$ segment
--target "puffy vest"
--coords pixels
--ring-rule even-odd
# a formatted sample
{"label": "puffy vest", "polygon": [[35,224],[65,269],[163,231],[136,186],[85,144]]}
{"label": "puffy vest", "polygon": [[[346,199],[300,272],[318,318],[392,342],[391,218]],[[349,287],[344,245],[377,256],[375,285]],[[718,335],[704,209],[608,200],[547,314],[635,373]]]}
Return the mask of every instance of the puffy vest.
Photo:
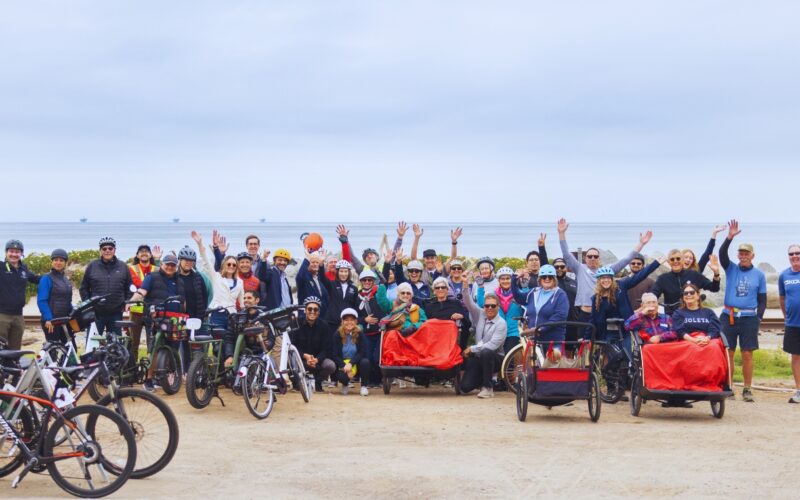
{"label": "puffy vest", "polygon": [[66,277],[64,273],[52,270],[49,274],[52,284],[48,304],[54,318],[64,317],[69,315],[71,308],[73,289],[73,285]]}
{"label": "puffy vest", "polygon": [[179,279],[177,273],[171,278],[167,277],[165,273],[161,270],[157,272],[151,273],[151,289],[145,298],[145,305],[149,306],[150,305],[162,302],[173,294],[169,291],[167,280],[174,280],[176,284],[176,291],[175,295],[181,296],[181,300],[185,300],[185,293],[183,283],[183,281]]}

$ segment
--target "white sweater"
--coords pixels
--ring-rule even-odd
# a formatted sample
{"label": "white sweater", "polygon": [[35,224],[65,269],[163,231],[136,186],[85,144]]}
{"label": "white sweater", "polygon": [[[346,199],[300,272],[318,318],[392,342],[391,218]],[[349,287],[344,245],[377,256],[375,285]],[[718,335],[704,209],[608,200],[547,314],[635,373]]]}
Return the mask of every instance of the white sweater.
{"label": "white sweater", "polygon": [[235,285],[231,288],[226,281],[219,272],[216,272],[208,260],[205,252],[201,252],[201,262],[203,270],[211,280],[213,292],[213,299],[208,309],[223,307],[227,309],[229,313],[234,313],[237,311],[236,304],[243,304],[244,289],[242,280],[237,278]]}

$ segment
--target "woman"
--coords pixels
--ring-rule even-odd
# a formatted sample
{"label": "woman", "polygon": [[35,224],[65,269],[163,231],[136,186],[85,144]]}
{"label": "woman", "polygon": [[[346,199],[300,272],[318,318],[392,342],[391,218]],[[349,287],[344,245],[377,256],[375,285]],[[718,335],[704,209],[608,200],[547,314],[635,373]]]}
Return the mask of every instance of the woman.
{"label": "woman", "polygon": [[[538,282],[539,286],[530,291],[518,288],[514,280],[510,281],[515,300],[518,304],[526,306],[528,327],[532,328],[552,322],[566,322],[569,311],[569,302],[566,293],[558,287],[555,268],[550,264],[540,267]],[[541,341],[559,343],[565,341],[566,331],[566,325],[556,325],[540,327],[537,339]],[[561,358],[561,349],[554,346],[550,360],[556,364]]]}
{"label": "woman", "polygon": [[391,302],[387,297],[385,286],[379,286],[377,293],[377,300],[382,310],[389,311],[388,315],[382,320],[387,324],[387,329],[392,330],[398,330],[405,336],[409,335],[418,329],[427,318],[423,309],[413,302],[413,291],[411,285],[407,282],[398,285],[397,290],[397,299]]}
{"label": "woman", "polygon": [[646,293],[642,295],[642,302],[641,307],[634,312],[625,322],[625,330],[628,332],[637,331],[642,339],[647,343],[654,344],[673,341],[678,339],[677,335],[673,332],[672,322],[669,316],[658,311],[658,298],[652,293]]}
{"label": "woman", "polygon": [[483,257],[478,260],[477,265],[479,275],[475,282],[477,286],[473,294],[473,298],[477,301],[477,287],[483,286],[485,294],[494,293],[499,284],[499,282],[494,274],[495,263],[493,259],[489,257]]}
{"label": "woman", "polygon": [[347,308],[340,314],[341,324],[334,334],[332,342],[332,357],[337,369],[334,375],[335,379],[342,384],[341,394],[348,394],[350,382],[358,373],[362,373],[360,394],[368,397],[368,375],[370,371],[370,362],[366,354],[366,344],[362,330],[358,323],[358,313],[353,309]]}
{"label": "woman", "polygon": [[385,254],[382,272],[382,277],[385,284],[387,298],[392,302],[396,300],[397,296],[397,289],[398,285],[396,279],[391,263],[393,259],[402,260],[402,250],[398,250],[396,254],[393,250],[388,250]]}
{"label": "woman", "polygon": [[[498,285],[494,292],[498,299],[499,303],[499,316],[505,320],[507,325],[507,332],[506,339],[504,343],[504,352],[509,352],[515,345],[519,343],[519,327],[517,318],[525,315],[521,306],[515,301],[512,286],[515,277],[512,269],[508,267],[502,267],[496,273]],[[477,295],[477,303],[479,307],[483,307],[484,303],[484,298],[486,293],[484,285],[479,285]],[[529,291],[525,287],[522,292]],[[538,273],[540,269],[536,269]]]}
{"label": "woman", "polygon": [[718,233],[727,228],[725,225],[719,225],[712,228],[711,237],[703,254],[698,262],[693,251],[689,249],[682,250],[683,264],[683,269],[690,269],[702,273],[707,265],[715,247],[716,237]]}
{"label": "woman", "polygon": [[[682,293],[682,307],[674,312],[672,318],[673,327],[679,338],[700,345],[707,345],[711,339],[720,337],[721,325],[718,317],[712,309],[703,307],[698,286],[690,283],[684,286]],[[697,333],[701,335],[691,335]]]}
{"label": "woman", "polygon": [[341,312],[348,308],[355,309],[358,305],[359,301],[358,296],[358,288],[351,282],[352,270],[352,266],[350,262],[346,260],[338,260],[335,265],[336,272],[334,282],[326,281],[322,283],[328,283],[329,304],[327,316],[327,320],[333,329],[338,328],[341,322],[340,317]]}
{"label": "woman", "polygon": [[198,246],[202,269],[211,280],[213,293],[213,297],[208,309],[225,308],[225,312],[215,312],[210,315],[209,322],[215,328],[227,328],[228,314],[235,313],[244,300],[244,292],[243,283],[238,277],[238,264],[235,256],[225,256],[222,261],[219,272],[214,271],[213,265],[209,262],[201,235],[196,231],[192,231],[191,236]]}
{"label": "woman", "polygon": [[51,254],[51,271],[41,277],[38,288],[37,301],[41,316],[42,327],[47,342],[57,341],[65,344],[68,340],[61,327],[55,328],[52,323],[51,319],[69,316],[72,311],[72,303],[73,287],[71,282],[65,275],[65,269],[68,257],[67,251],[61,249],[55,249]]}
{"label": "woman", "polygon": [[368,267],[364,267],[358,277],[362,288],[358,293],[356,310],[358,311],[359,321],[362,326],[365,337],[367,356],[371,365],[371,371],[368,378],[368,387],[380,387],[382,376],[380,369],[380,345],[381,341],[380,330],[380,320],[386,313],[379,304],[377,294],[379,288],[386,290],[386,285],[376,286],[378,276]]}

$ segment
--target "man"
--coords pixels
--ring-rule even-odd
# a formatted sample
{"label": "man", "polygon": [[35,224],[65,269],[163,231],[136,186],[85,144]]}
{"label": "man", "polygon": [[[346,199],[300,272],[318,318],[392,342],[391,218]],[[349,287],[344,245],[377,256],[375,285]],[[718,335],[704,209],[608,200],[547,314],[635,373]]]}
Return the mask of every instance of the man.
{"label": "man", "polygon": [[[449,272],[447,268],[442,266],[438,258],[437,252],[433,249],[427,249],[423,251],[423,262],[424,266],[420,280],[430,287],[433,281],[440,276],[448,276]],[[415,237],[412,247],[410,257],[412,261],[417,259],[418,245],[424,230],[420,225],[415,224],[412,226]],[[463,231],[460,226],[450,231],[451,239],[451,251],[450,260],[457,259],[457,250],[458,238],[462,235]]]}
{"label": "man", "polygon": [[[575,274],[577,283],[577,290],[575,302],[575,316],[577,321],[590,322],[592,303],[591,299],[594,294],[596,280],[595,273],[601,266],[599,249],[592,247],[586,251],[584,263],[579,262],[570,252],[566,239],[566,235],[569,225],[563,217],[558,221],[557,228],[564,261]],[[626,257],[609,265],[616,275],[621,270],[639,253],[652,237],[652,230],[640,234],[639,242],[631,253]],[[567,337],[568,342],[577,340]]]}
{"label": "man", "polygon": [[252,234],[247,236],[245,241],[247,252],[251,259],[251,270],[253,274],[257,274],[259,266],[262,264],[261,256],[259,255],[260,247],[260,240],[257,235]]}
{"label": "man", "polygon": [[259,267],[257,277],[264,283],[266,291],[266,297],[264,303],[268,309],[272,309],[280,307],[285,307],[293,303],[293,299],[290,285],[285,271],[291,259],[291,254],[287,249],[279,248],[275,253],[273,257],[273,266],[267,265],[267,259],[269,255],[268,251],[264,252],[262,263]]}
{"label": "man", "polygon": [[651,289],[652,293],[659,297],[663,294],[666,314],[670,315],[680,307],[684,285],[690,282],[699,288],[715,292],[720,290],[720,272],[718,259],[712,257],[708,266],[714,273],[712,281],[700,273],[691,269],[685,269],[683,263],[683,254],[681,250],[673,249],[668,252],[668,263],[670,267],[670,271],[659,276]]}
{"label": "man", "polygon": [[182,281],[186,302],[186,312],[190,317],[204,319],[205,312],[213,297],[213,290],[209,278],[202,273],[196,270],[195,266],[197,258],[196,252],[186,245],[178,253],[179,264],[178,269],[178,278]]}
{"label": "man", "polygon": [[[243,295],[243,309],[247,311],[247,317],[248,321],[253,321],[262,312],[257,307],[260,301],[258,293],[254,291],[246,291]],[[223,337],[223,344],[222,349],[224,360],[224,367],[229,368],[233,363],[233,357],[235,353],[235,347],[238,336],[227,330]],[[270,336],[272,334],[266,334],[265,346],[273,353],[273,359],[277,368],[279,362],[280,352],[280,343],[278,343],[278,349],[274,351],[275,339]],[[244,348],[248,349],[254,353],[262,353],[262,348],[254,339],[246,337]],[[278,359],[274,357],[276,351]],[[269,332],[269,328],[265,331]]]}
{"label": "man", "polygon": [[796,389],[794,395],[789,399],[789,403],[800,404],[800,244],[794,244],[789,247],[788,252],[790,267],[781,273],[778,280],[781,310],[785,318],[785,332],[783,340],[783,350],[791,355],[792,368]]}
{"label": "man", "polygon": [[[147,244],[142,244],[138,248],[132,264],[128,266],[132,282],[137,289],[141,288],[144,278],[159,267],[162,254],[160,247],[156,244],[153,251]],[[132,365],[136,363],[141,337],[141,333],[144,326],[144,317],[143,319],[144,306],[140,304],[134,304],[129,307],[130,320],[133,324],[130,330],[133,348],[131,354]]]}
{"label": "man", "polygon": [[321,315],[323,319],[328,317],[328,308],[330,304],[330,296],[329,291],[332,285],[328,280],[321,268],[321,265],[324,260],[324,256],[316,252],[314,254],[306,252],[306,257],[300,267],[296,276],[298,303],[304,303],[305,299],[312,296],[320,299]]}
{"label": "man", "polygon": [[537,250],[531,250],[526,256],[526,266],[522,275],[518,280],[517,284],[520,289],[527,288],[531,289],[538,286],[538,274],[541,266],[549,263],[545,246],[546,237],[546,233],[540,233],[540,237],[537,241]]}
{"label": "man", "polygon": [[24,325],[23,309],[25,304],[25,292],[28,283],[39,283],[40,277],[29,270],[22,261],[24,249],[22,242],[13,238],[5,243],[5,261],[0,263],[0,335],[8,344],[8,349],[17,350],[21,348]]}
{"label": "man", "polygon": [[498,370],[503,358],[503,347],[507,333],[507,322],[499,316],[499,300],[495,294],[491,293],[485,296],[483,309],[479,308],[473,300],[470,294],[465,294],[465,303],[472,321],[476,325],[475,334],[475,344],[467,347],[462,351],[465,358],[464,367],[464,373],[461,383],[461,392],[465,394],[480,387],[478,398],[494,398],[492,375]]}
{"label": "man", "polygon": [[100,258],[89,263],[85,271],[83,279],[79,288],[81,299],[86,300],[95,296],[108,295],[103,303],[97,305],[95,309],[96,318],[95,323],[99,334],[103,334],[107,330],[119,332],[114,323],[121,320],[126,301],[131,295],[130,289],[133,283],[127,265],[116,257],[116,241],[110,237],[105,237],[100,240],[99,245],[101,254]]}
{"label": "man", "polygon": [[[630,288],[627,292],[628,299],[631,307],[638,308],[641,302],[641,298],[644,293],[649,292],[655,283],[654,279],[647,277],[640,283]],[[645,259],[643,255],[637,253],[635,257],[629,262],[629,267],[632,277],[644,269]]]}
{"label": "man", "polygon": [[758,335],[761,320],[765,312],[767,298],[766,279],[764,273],[753,266],[753,245],[744,242],[738,246],[738,265],[731,262],[728,255],[728,249],[734,237],[742,232],[736,219],[729,221],[728,235],[719,249],[719,261],[726,273],[726,283],[724,309],[720,316],[723,330],[729,344],[729,354],[731,371],[734,366],[734,355],[738,343],[741,352],[744,387],[742,393],[743,401],[754,402],[751,388],[753,373],[753,352],[759,348]]}
{"label": "man", "polygon": [[257,294],[260,300],[266,295],[265,288],[261,281],[256,277],[252,271],[252,268],[254,261],[251,255],[246,252],[240,252],[237,256],[237,267],[238,277],[242,280],[245,292],[251,291]]}
{"label": "man", "polygon": [[[299,328],[290,333],[291,342],[298,350],[307,370],[313,374],[315,379],[315,391],[322,392],[322,381],[326,379],[336,371],[336,366],[330,357],[330,344],[333,338],[333,332],[325,321],[320,320],[321,310],[321,301],[318,297],[310,296],[304,300],[305,318],[301,320]],[[366,378],[368,374],[362,374]]]}

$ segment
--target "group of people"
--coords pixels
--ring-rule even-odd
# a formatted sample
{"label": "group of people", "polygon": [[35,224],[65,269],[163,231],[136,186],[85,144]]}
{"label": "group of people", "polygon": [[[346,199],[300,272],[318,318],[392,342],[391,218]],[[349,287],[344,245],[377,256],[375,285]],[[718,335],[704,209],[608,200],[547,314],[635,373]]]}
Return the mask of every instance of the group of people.
{"label": "group of people", "polygon": [[[332,377],[346,394],[354,378],[360,379],[362,396],[381,383],[380,358],[380,331],[386,327],[411,336],[428,318],[456,321],[459,329],[459,344],[465,358],[461,390],[466,393],[477,390],[479,398],[493,397],[496,377],[504,353],[519,342],[521,317],[528,328],[571,320],[594,324],[599,338],[608,338],[607,319],[625,318],[622,346],[629,351],[631,331],[650,343],[684,341],[704,345],[723,334],[728,341],[731,366],[736,348],[741,349],[744,387],[740,397],[752,402],[753,351],[758,349],[758,328],[766,308],[766,278],[753,264],[754,250],[749,242],[737,245],[737,263],[729,260],[729,248],[741,231],[736,220],[715,228],[699,260],[691,250],[670,250],[665,258],[647,264],[641,252],[653,235],[644,231],[630,253],[616,262],[602,264],[599,248],[591,247],[578,257],[571,252],[566,237],[569,225],[563,218],[557,224],[561,256],[549,261],[545,234],[540,234],[536,249],[527,253],[524,269],[496,268],[494,258],[480,257],[473,272],[457,254],[461,228],[451,231],[450,255],[443,263],[434,249],[426,249],[417,259],[423,228],[399,222],[396,242],[381,255],[369,247],[358,256],[349,243],[349,229],[342,225],[336,227],[341,254],[307,250],[296,274],[294,290],[285,270],[293,261],[289,249],[263,250],[256,234],[245,238],[245,251],[228,255],[229,243],[222,234],[214,230],[208,250],[200,233],[191,232],[197,249],[187,246],[165,255],[158,246],[140,245],[130,265],[116,257],[116,240],[106,236],[99,241],[100,258],[87,265],[79,290],[82,299],[105,294],[106,300],[95,309],[99,334],[114,327],[129,307],[134,345],[138,346],[148,323],[147,306],[180,295],[186,314],[203,319],[207,310],[216,310],[207,318],[210,325],[225,329],[229,314],[258,304],[271,309],[297,303],[303,305],[301,327],[291,335],[308,369],[314,374],[319,391],[324,380]],[[45,339],[64,341],[62,330],[54,328],[51,320],[68,315],[72,309],[72,283],[64,276],[68,257],[63,248],[52,251],[52,270],[41,277],[29,271],[22,261],[24,249],[20,240],[8,240],[0,280],[0,334],[13,350],[20,347],[24,324],[22,314],[27,283],[38,283],[38,302]],[[797,391],[789,401],[800,403],[800,245],[789,246],[790,267],[779,276],[779,292],[786,323],[784,348],[791,356]],[[541,339],[557,342],[576,340],[584,333],[573,327],[551,326],[540,329]],[[726,278],[724,308],[720,315],[703,306],[702,291],[720,291],[722,269]],[[404,259],[403,242],[409,228],[415,234],[408,263]],[[716,236],[726,229],[727,235],[715,256]],[[666,262],[670,269],[653,280],[650,275]],[[557,363],[562,354],[556,347],[548,357]],[[142,307],[129,306],[130,298],[144,302]],[[628,266],[628,276],[615,279]]]}

